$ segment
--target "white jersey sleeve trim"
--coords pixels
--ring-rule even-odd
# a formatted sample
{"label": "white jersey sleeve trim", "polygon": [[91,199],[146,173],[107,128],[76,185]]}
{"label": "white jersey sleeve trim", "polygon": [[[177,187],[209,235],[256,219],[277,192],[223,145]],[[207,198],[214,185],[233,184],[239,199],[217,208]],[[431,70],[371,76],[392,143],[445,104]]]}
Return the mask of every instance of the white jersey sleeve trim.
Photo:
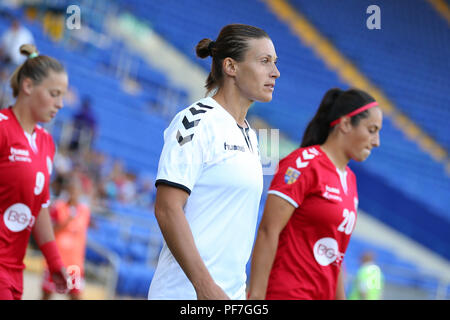
{"label": "white jersey sleeve trim", "polygon": [[48,208],[51,202],[49,199],[48,201],[42,204],[41,207],[44,208]]}
{"label": "white jersey sleeve trim", "polygon": [[291,204],[296,208],[300,207],[299,206],[293,199],[286,195],[278,191],[272,190],[270,190],[266,193],[271,194],[273,194],[278,196],[289,202]]}

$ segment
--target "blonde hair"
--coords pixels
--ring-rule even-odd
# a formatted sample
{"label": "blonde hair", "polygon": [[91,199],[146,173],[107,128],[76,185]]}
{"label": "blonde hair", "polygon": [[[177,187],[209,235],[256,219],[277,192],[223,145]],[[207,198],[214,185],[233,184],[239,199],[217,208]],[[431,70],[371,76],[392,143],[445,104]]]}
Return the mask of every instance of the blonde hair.
{"label": "blonde hair", "polygon": [[11,77],[10,86],[13,92],[13,97],[17,99],[20,89],[22,80],[25,78],[29,78],[36,84],[38,84],[44,80],[48,75],[50,70],[58,73],[65,72],[65,69],[61,63],[55,59],[51,57],[43,55],[39,55],[37,48],[33,45],[29,44],[24,44],[19,49],[21,54],[26,56],[27,60],[14,71]]}

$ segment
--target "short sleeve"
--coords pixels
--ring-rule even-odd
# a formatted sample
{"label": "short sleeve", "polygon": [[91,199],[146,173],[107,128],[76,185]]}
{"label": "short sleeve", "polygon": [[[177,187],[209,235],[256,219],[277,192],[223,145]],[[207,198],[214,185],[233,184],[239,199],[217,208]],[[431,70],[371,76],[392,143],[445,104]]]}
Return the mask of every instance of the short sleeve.
{"label": "short sleeve", "polygon": [[51,202],[50,199],[50,194],[48,190],[43,194],[43,201],[41,207],[43,208],[47,208],[49,207]]}
{"label": "short sleeve", "polygon": [[49,207],[49,212],[51,220],[54,224],[59,223],[61,219],[60,218],[59,212],[57,206],[58,203],[55,203]]}
{"label": "short sleeve", "polygon": [[274,194],[284,199],[290,203],[296,208],[299,207],[311,189],[311,181],[313,181],[313,174],[310,166],[302,168],[298,168],[296,164],[296,157],[288,157],[281,160],[279,163],[277,171],[274,176],[269,189],[268,194]]}
{"label": "short sleeve", "polygon": [[201,173],[208,148],[210,134],[206,133],[205,114],[197,112],[191,108],[182,111],[176,115],[169,126],[164,132],[164,146],[160,157],[155,185],[156,187],[161,184],[164,184],[179,188],[190,194],[197,180]]}
{"label": "short sleeve", "polygon": [[56,151],[55,145],[53,139],[50,134],[46,133],[48,141],[48,150],[46,153],[46,168],[48,171],[48,180],[46,183],[42,197],[42,203],[41,207],[44,208],[48,208],[50,205],[51,201],[50,184],[51,176],[53,169],[54,156]]}
{"label": "short sleeve", "polygon": [[4,120],[4,115],[0,113],[0,155],[3,154],[6,150],[5,151],[6,145],[6,136],[5,129],[2,125],[2,120]]}

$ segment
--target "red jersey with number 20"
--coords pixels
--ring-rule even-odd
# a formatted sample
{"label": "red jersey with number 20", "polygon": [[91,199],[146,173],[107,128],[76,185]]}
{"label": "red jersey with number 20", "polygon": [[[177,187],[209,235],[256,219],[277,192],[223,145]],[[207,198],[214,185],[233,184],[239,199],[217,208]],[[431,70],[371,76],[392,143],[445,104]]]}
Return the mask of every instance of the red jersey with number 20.
{"label": "red jersey with number 20", "polygon": [[347,166],[345,172],[339,171],[319,146],[314,146],[297,149],[279,162],[278,169],[274,176],[268,193],[279,196],[289,202],[296,208],[287,224],[280,234],[278,248],[269,279],[266,298],[283,300],[292,299],[307,299],[322,300],[335,299],[337,281],[341,265],[350,237],[355,225],[358,200],[355,174]]}
{"label": "red jersey with number 20", "polygon": [[31,231],[42,207],[47,207],[50,202],[49,183],[55,149],[52,137],[45,129],[37,125],[32,135],[25,133],[13,112],[11,108],[0,110],[0,265],[15,269],[24,269],[23,260]]}

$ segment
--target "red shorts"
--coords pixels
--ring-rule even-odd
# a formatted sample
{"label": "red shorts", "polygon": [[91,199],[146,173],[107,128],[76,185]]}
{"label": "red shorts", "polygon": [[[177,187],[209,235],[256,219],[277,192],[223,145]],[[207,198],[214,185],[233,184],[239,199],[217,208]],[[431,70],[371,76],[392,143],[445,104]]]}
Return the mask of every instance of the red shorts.
{"label": "red shorts", "polygon": [[[67,270],[69,278],[68,283],[69,294],[79,294],[84,290],[85,282],[83,272],[78,272],[69,269]],[[52,293],[56,292],[56,288],[48,270],[45,270],[42,285],[42,290],[48,293]]]}
{"label": "red shorts", "polygon": [[16,269],[10,268],[0,265],[0,300],[21,300],[23,292],[23,269]]}

